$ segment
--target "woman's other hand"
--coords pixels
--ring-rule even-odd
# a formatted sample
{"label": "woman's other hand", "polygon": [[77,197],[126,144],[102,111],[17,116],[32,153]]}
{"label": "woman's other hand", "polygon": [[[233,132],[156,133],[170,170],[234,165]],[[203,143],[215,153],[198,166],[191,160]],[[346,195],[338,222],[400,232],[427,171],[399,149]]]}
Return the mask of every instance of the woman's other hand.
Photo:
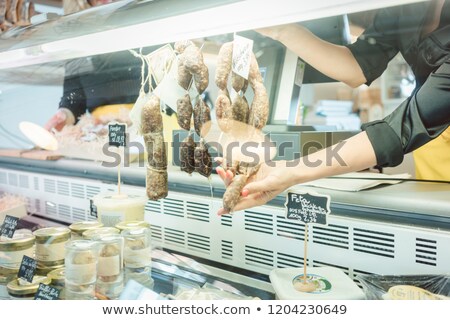
{"label": "woman's other hand", "polygon": [[73,124],[75,123],[75,119],[73,113],[68,109],[64,108],[60,108],[47,122],[44,126],[45,130],[51,131],[52,129],[56,129],[57,131],[61,131],[64,126],[68,124]]}

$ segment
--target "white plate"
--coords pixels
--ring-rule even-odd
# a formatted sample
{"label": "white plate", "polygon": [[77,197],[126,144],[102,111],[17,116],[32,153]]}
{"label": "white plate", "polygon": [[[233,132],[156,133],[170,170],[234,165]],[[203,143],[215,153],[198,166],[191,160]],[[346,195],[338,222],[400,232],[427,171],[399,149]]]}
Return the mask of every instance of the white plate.
{"label": "white plate", "polygon": [[43,149],[53,151],[58,149],[58,143],[55,137],[49,132],[42,127],[38,125],[31,122],[24,121],[19,124],[20,131],[31,141],[37,146]]}

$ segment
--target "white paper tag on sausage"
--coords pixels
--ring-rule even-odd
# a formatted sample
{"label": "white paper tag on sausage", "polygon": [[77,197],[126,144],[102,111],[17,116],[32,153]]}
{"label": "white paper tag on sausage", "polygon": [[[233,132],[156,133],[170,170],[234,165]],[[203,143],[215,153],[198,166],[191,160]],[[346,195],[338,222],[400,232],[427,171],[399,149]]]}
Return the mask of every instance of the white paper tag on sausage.
{"label": "white paper tag on sausage", "polygon": [[141,116],[142,110],[144,106],[150,98],[151,97],[151,93],[146,93],[143,91],[141,91],[138,98],[129,114],[130,119],[131,119],[133,125],[132,126],[133,130],[136,130],[137,133],[141,135],[143,134],[141,131],[142,126],[141,125]]}
{"label": "white paper tag on sausage", "polygon": [[253,40],[240,36],[236,35],[235,34],[233,43],[232,66],[232,71],[237,74],[246,79],[248,79],[251,61],[253,46]]}
{"label": "white paper tag on sausage", "polygon": [[171,44],[167,44],[152,52],[146,56],[148,63],[156,84],[158,84],[163,80],[165,76],[169,71],[171,66],[174,61],[175,57],[175,53],[172,48]]}
{"label": "white paper tag on sausage", "polygon": [[177,100],[183,97],[187,92],[177,83],[178,58],[175,58],[172,64],[169,72],[165,75],[163,79],[154,90],[153,93],[160,98],[161,104],[165,104],[175,112],[177,112]]}

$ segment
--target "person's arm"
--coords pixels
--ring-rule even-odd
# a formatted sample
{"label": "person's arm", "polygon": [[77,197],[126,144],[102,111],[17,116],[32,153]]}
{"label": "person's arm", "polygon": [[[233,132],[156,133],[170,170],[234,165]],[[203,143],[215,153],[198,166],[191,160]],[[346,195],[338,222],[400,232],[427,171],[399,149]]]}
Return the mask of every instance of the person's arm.
{"label": "person's arm", "polygon": [[345,83],[352,87],[356,87],[362,84],[366,83],[366,79],[357,61],[350,50],[347,47],[330,43],[319,38],[305,28],[297,24],[290,24],[279,26],[260,29],[256,30],[263,35],[267,36],[279,41],[303,60],[324,74],[334,79]]}
{"label": "person's arm", "polygon": [[63,90],[63,94],[60,101],[58,110],[47,122],[43,127],[49,131],[53,129],[53,128],[59,131],[66,125],[74,124],[81,115],[85,113],[86,109],[86,99],[82,85],[78,76],[66,76],[64,79]]}
{"label": "person's arm", "polygon": [[[264,204],[288,188],[297,184],[335,175],[362,170],[376,165],[383,166],[395,166],[401,163],[403,159],[403,155],[416,149],[438,136],[450,126],[450,60],[448,60],[432,74],[421,88],[405,101],[390,115],[383,120],[370,123],[362,127],[364,131],[336,145],[301,158],[296,162],[277,161],[273,167],[270,163],[262,164],[260,171],[252,178],[242,191],[242,197],[234,210],[237,211]],[[220,167],[216,170],[227,186],[234,177],[230,170],[226,172]],[[227,213],[224,209],[220,209],[219,214]]]}
{"label": "person's arm", "polygon": [[403,160],[404,154],[411,152],[437,137],[449,127],[450,123],[450,58],[431,74],[419,90],[415,91],[412,96],[407,99],[388,116],[381,121],[377,121],[363,125],[363,129],[366,131],[375,151],[377,158],[377,165],[384,167],[391,167],[400,164]]}
{"label": "person's arm", "polygon": [[[250,178],[249,183],[244,187],[241,199],[233,210],[238,211],[265,204],[283,191],[297,184],[315,180],[329,176],[362,170],[376,165],[376,157],[371,143],[365,131],[358,134],[331,147],[319,151],[292,161],[277,161],[262,164],[256,176]],[[226,171],[221,167],[217,167],[217,172],[224,182],[227,187],[233,178],[233,174],[230,170]],[[228,213],[225,209],[221,208],[218,213],[220,215]]]}

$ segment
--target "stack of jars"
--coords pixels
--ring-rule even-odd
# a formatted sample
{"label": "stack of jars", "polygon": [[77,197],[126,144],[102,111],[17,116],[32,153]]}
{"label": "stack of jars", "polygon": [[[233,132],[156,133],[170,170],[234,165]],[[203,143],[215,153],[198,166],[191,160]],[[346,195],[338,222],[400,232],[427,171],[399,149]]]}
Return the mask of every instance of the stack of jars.
{"label": "stack of jars", "polygon": [[28,230],[17,230],[12,239],[2,236],[0,239],[0,299],[10,299],[7,288],[8,284],[16,278],[19,270],[20,265],[24,255],[34,258],[34,254],[35,236]]}
{"label": "stack of jars", "polygon": [[35,258],[35,252],[37,245],[37,238],[31,231],[23,229],[24,230],[16,230],[12,239],[4,237],[0,237],[0,299],[33,299],[38,289],[40,283],[48,284],[51,282],[47,277],[36,275],[31,283],[21,279],[17,279],[18,273],[23,257],[27,256],[31,258]]}
{"label": "stack of jars", "polygon": [[[66,299],[117,299],[123,289],[124,284],[130,279],[134,279],[143,285],[152,288],[153,282],[151,275],[151,236],[149,223],[142,221],[121,222],[114,227],[103,227],[98,222],[94,228],[92,223],[85,223],[92,226],[82,233],[83,240],[74,240],[66,246]],[[75,226],[71,224],[72,231],[83,226],[79,224]],[[78,278],[71,275],[77,274]],[[79,263],[74,263],[75,259]],[[76,264],[82,264],[82,267]]]}
{"label": "stack of jars", "polygon": [[[75,222],[68,228],[62,227],[42,228],[32,233],[28,230],[16,232],[13,239],[0,238],[0,299],[20,298],[25,299],[32,299],[37,291],[40,283],[48,284],[60,290],[60,299],[76,300],[75,299],[89,300],[97,298],[104,299],[117,299],[123,289],[125,283],[131,278],[149,288],[153,288],[153,280],[151,276],[151,235],[148,222],[140,221],[121,222],[114,227],[105,227],[97,221]],[[37,260],[37,269],[32,284],[16,277],[24,254]]]}

